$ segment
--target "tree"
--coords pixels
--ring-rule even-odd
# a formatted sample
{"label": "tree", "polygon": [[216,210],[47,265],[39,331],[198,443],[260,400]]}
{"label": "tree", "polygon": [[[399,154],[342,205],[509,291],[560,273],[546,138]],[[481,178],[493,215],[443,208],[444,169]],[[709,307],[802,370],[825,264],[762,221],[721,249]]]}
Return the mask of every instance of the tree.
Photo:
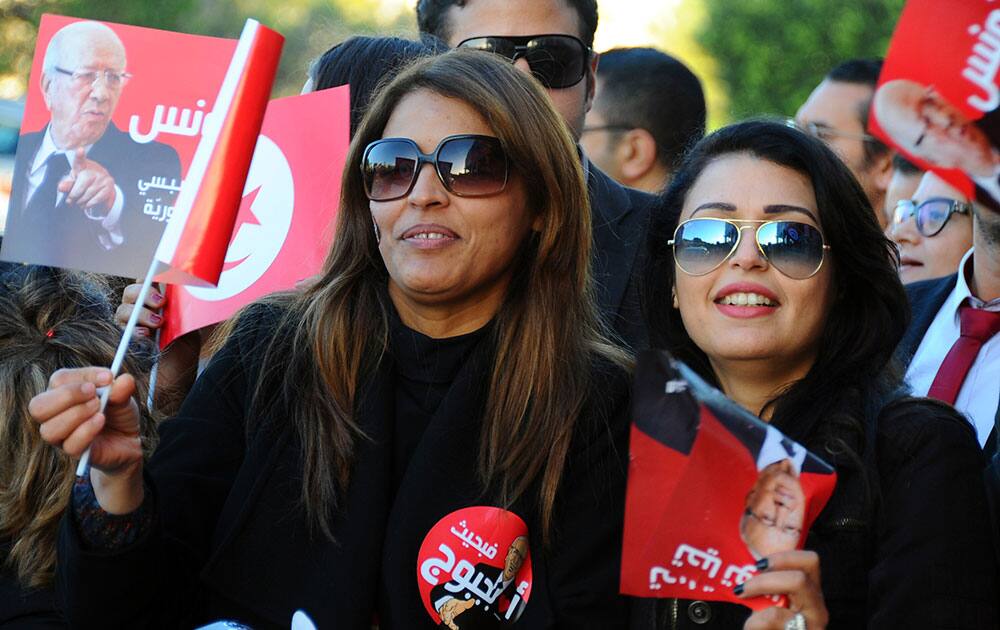
{"label": "tree", "polygon": [[704,0],[707,15],[698,39],[718,63],[721,77],[728,87],[730,119],[735,120],[755,115],[792,115],[829,70],[840,62],[851,58],[884,56],[893,30],[905,0],[739,0]]}

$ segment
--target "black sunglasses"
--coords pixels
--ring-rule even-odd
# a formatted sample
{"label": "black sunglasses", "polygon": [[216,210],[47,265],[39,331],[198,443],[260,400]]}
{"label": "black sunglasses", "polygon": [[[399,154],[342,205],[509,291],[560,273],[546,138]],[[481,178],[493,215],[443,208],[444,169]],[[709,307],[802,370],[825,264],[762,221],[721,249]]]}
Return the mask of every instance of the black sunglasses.
{"label": "black sunglasses", "polygon": [[911,216],[915,216],[917,230],[923,237],[932,237],[941,232],[953,214],[970,214],[972,210],[972,205],[968,203],[949,198],[938,197],[928,199],[918,204],[911,200],[905,199],[898,201],[893,218],[894,226],[902,223]]}
{"label": "black sunglasses", "polygon": [[499,139],[491,136],[463,134],[450,136],[441,140],[432,154],[422,153],[414,141],[407,138],[387,138],[375,141],[368,145],[364,152],[361,167],[366,194],[372,201],[388,201],[405,197],[412,190],[423,164],[433,164],[438,177],[446,190],[458,196],[469,197],[487,196],[501,192],[505,187],[508,175],[508,159]]}
{"label": "black sunglasses", "polygon": [[816,226],[796,221],[731,220],[719,218],[702,217],[687,220],[679,224],[668,244],[673,246],[675,262],[684,273],[695,276],[705,275],[716,269],[737,250],[743,229],[754,229],[756,246],[763,257],[781,273],[793,279],[806,279],[816,274],[822,266],[826,252],[831,247],[824,244],[823,236]]}
{"label": "black sunglasses", "polygon": [[580,82],[586,74],[588,63],[591,57],[591,50],[579,38],[562,34],[544,34],[525,36],[489,36],[470,38],[459,43],[457,47],[474,49],[498,54],[513,62],[522,57],[526,60],[533,74],[545,87],[558,89],[570,87]]}

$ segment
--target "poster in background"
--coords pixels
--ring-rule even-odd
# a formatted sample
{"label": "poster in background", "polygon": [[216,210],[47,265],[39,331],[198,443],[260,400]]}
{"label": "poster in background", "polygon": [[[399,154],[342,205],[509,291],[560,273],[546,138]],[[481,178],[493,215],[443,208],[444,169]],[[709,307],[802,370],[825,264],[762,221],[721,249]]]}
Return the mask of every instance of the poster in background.
{"label": "poster in background", "polygon": [[837,476],[830,466],[705,383],[688,368],[661,351],[648,351],[639,358],[634,392],[621,583],[622,593],[642,597],[696,599],[738,603],[756,610],[783,603],[779,597],[760,597],[746,600],[736,597],[732,590],[755,575],[757,560],[777,552],[802,548],[808,530],[833,492]]}
{"label": "poster in background", "polygon": [[269,293],[292,289],[297,282],[319,273],[331,242],[340,192],[340,182],[349,143],[349,87],[343,86],[308,94],[272,100],[268,106],[244,189],[242,201],[217,288],[167,285],[166,291],[168,299],[160,341],[164,347],[178,336],[228,318],[240,308]]}
{"label": "poster in background", "polygon": [[966,195],[994,208],[1000,207],[1000,130],[1000,88],[996,79],[1000,66],[1000,6],[989,0],[909,0],[903,10],[890,44],[871,109],[869,125],[873,133],[887,142],[920,167],[934,171]]}
{"label": "poster in background", "polygon": [[[44,15],[40,24],[15,164],[1,259],[65,267],[129,277],[141,277],[147,270],[193,156],[237,41],[102,22],[121,41],[126,57],[123,73],[85,75],[97,66],[106,71],[107,61],[99,50],[84,46],[82,54],[73,48],[74,42],[89,41],[78,25],[68,30],[59,65],[43,72],[43,61],[50,41],[57,32],[73,23],[96,23],[63,16]],[[75,150],[65,154],[67,177],[72,178],[81,156],[101,166],[113,180],[120,206],[106,211],[69,204],[65,193],[44,185],[47,157],[38,154],[51,146],[46,141],[47,130],[56,116],[61,121],[83,121],[94,128],[105,128],[80,156]],[[43,80],[52,88],[43,93]],[[48,195],[35,195],[39,190],[48,191]]]}

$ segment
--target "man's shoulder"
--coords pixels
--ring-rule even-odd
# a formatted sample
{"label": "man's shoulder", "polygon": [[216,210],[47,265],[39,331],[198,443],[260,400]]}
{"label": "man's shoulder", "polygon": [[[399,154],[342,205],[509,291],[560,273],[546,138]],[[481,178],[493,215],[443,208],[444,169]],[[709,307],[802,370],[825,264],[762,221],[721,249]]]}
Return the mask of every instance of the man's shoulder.
{"label": "man's shoulder", "polygon": [[162,142],[154,141],[143,143],[135,141],[128,132],[120,129],[111,122],[101,138],[95,145],[95,149],[102,150],[106,147],[120,149],[126,146],[134,152],[140,152],[147,156],[149,155],[177,159],[177,151],[171,146]]}
{"label": "man's shoulder", "polygon": [[656,202],[656,196],[646,192],[624,186],[613,179],[591,163],[589,167],[589,175],[587,185],[593,212],[597,216],[607,222],[616,222],[626,214],[635,211],[640,215],[647,216]]}
{"label": "man's shoulder", "polygon": [[919,308],[923,309],[929,307],[939,307],[955,287],[957,283],[957,273],[947,276],[919,281],[903,285],[913,309]]}

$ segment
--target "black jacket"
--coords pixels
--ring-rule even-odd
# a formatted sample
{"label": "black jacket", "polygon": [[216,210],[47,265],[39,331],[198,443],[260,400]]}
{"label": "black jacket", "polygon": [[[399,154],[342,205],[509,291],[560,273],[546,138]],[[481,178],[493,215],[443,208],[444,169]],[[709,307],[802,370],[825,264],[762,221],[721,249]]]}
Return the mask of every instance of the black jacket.
{"label": "black jacket", "polygon": [[21,262],[64,267],[78,267],[82,259],[89,262],[88,271],[131,277],[142,277],[150,262],[166,223],[143,212],[147,199],[155,209],[157,197],[161,199],[160,205],[173,205],[177,194],[153,187],[140,191],[140,183],[147,184],[153,177],[163,177],[180,185],[181,171],[178,154],[173,148],[160,142],[139,143],[110,123],[104,134],[91,148],[86,156],[106,168],[123,194],[123,207],[119,224],[125,242],[108,251],[100,245],[97,235],[103,231],[98,222],[84,217],[80,208],[62,203],[50,215],[29,217],[24,211],[27,201],[28,171],[44,138],[45,129],[20,136],[12,180],[13,186],[5,234],[5,254]]}
{"label": "black jacket", "polygon": [[904,286],[908,296],[911,309],[911,317],[910,322],[901,341],[896,350],[896,357],[901,366],[908,366],[928,329],[942,306],[957,284],[957,273],[949,276],[910,283]]}
{"label": "black jacket", "polygon": [[592,267],[597,305],[608,326],[633,350],[644,349],[648,344],[648,333],[641,313],[638,284],[644,259],[646,229],[658,199],[647,193],[623,186],[605,174],[582,155],[587,167],[588,176],[587,185],[591,205],[593,241]]}
{"label": "black jacket", "polygon": [[[951,409],[939,403],[916,399],[905,399],[887,406],[878,417],[874,468],[866,469],[867,483],[853,466],[841,465],[833,458],[839,476],[835,492],[806,537],[805,547],[820,555],[822,589],[832,630],[863,628],[997,628],[998,584],[997,567],[991,552],[992,546],[982,475],[984,462],[971,426]],[[679,628],[740,628],[750,611],[739,605],[714,602],[643,599],[633,605],[631,628],[635,630],[661,630]],[[874,516],[869,518],[864,507],[868,482],[873,485]],[[819,454],[820,444],[804,444]]]}
{"label": "black jacket", "polygon": [[[21,630],[51,630],[67,628],[67,623],[56,605],[55,595],[52,588],[30,589],[23,586],[9,567],[0,565],[0,629]],[[0,563],[5,562],[10,551],[10,542],[0,542]]]}
{"label": "black jacket", "polygon": [[[398,489],[392,487],[393,364],[386,358],[361,392],[358,420],[370,439],[358,441],[352,482],[332,525],[336,543],[310,536],[298,502],[301,475],[299,439],[286,417],[276,410],[248,432],[246,414],[263,349],[275,329],[273,312],[227,343],[197,382],[177,417],[162,424],[161,441],[146,471],[158,516],[153,533],[130,548],[110,555],[85,550],[70,516],[61,525],[58,585],[73,623],[106,627],[188,627],[219,618],[237,619],[258,628],[287,628],[293,611],[302,608],[323,628],[370,628],[375,612],[383,629],[435,627],[418,596],[417,551],[426,532],[442,517],[461,507],[492,504],[475,478],[483,388],[493,346],[482,341],[458,376],[425,432]],[[534,577],[530,601],[516,627],[624,628],[626,603],[617,593],[627,448],[627,378],[619,371],[604,369],[598,398],[581,417],[557,502],[553,545],[544,553],[534,501],[528,497],[510,508],[528,524]]]}

